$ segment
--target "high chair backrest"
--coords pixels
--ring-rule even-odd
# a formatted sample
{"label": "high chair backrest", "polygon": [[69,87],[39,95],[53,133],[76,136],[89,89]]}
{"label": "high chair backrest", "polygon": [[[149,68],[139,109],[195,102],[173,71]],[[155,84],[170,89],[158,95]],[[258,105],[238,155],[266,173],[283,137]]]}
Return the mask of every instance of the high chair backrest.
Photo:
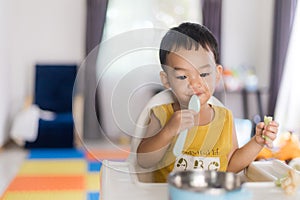
{"label": "high chair backrest", "polygon": [[140,142],[143,138],[145,134],[145,132],[149,123],[150,112],[153,107],[165,104],[173,103],[174,101],[171,90],[164,90],[159,93],[153,96],[146,105],[140,114],[136,123],[136,125],[135,129],[134,136],[131,141],[131,151],[135,153]]}
{"label": "high chair backrest", "polygon": [[152,182],[151,171],[153,171],[153,169],[145,169],[139,166],[136,159],[137,155],[136,154],[138,146],[141,141],[144,137],[147,129],[147,127],[150,121],[150,112],[153,107],[160,105],[172,103],[174,102],[174,99],[171,90],[163,90],[157,94],[152,97],[148,102],[140,114],[136,123],[136,127],[135,130],[134,135],[131,140],[131,146],[130,150],[131,152],[128,158],[129,166],[131,172],[135,172],[131,174],[133,174],[133,180],[137,182]]}
{"label": "high chair backrest", "polygon": [[[139,144],[144,137],[149,123],[150,116],[150,112],[153,107],[165,104],[173,103],[175,101],[171,90],[167,89],[162,91],[151,98],[142,111],[136,123],[136,127],[135,130],[134,135],[131,140],[131,152],[128,158],[129,165],[130,169],[131,172],[135,172],[132,174],[137,174],[138,176],[138,180],[136,181],[148,182],[152,182],[151,173],[154,169],[154,168],[145,169],[141,167],[137,164],[136,156],[136,152]],[[224,106],[218,99],[213,96],[208,101],[210,104],[224,107]]]}

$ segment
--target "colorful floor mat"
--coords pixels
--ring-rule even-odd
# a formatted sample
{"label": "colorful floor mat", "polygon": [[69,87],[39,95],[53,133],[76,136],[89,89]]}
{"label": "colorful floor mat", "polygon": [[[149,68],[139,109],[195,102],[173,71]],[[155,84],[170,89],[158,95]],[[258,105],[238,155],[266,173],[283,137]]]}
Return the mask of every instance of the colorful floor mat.
{"label": "colorful floor mat", "polygon": [[39,149],[30,151],[27,158],[22,165],[17,175],[8,187],[1,200],[75,200],[98,200],[100,197],[99,191],[100,187],[99,177],[99,173],[101,166],[101,160],[107,159],[114,160],[125,160],[129,152],[108,150],[87,151],[75,149]]}

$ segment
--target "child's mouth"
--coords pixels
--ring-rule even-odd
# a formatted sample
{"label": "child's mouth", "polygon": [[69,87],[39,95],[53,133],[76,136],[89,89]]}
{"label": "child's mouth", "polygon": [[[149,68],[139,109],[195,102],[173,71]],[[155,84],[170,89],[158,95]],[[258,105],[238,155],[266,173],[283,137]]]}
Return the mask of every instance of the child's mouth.
{"label": "child's mouth", "polygon": [[199,96],[203,94],[200,92],[194,92],[193,96],[194,95],[195,95],[199,97]]}

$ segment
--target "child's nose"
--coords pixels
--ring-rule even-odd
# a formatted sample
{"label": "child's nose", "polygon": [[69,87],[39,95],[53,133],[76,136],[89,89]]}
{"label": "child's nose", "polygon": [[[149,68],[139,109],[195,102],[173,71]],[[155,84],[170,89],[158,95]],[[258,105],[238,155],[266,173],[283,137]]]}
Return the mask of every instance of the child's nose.
{"label": "child's nose", "polygon": [[203,83],[203,81],[201,77],[199,75],[198,77],[194,77],[190,78],[189,83],[190,87],[193,89],[197,89],[201,87]]}

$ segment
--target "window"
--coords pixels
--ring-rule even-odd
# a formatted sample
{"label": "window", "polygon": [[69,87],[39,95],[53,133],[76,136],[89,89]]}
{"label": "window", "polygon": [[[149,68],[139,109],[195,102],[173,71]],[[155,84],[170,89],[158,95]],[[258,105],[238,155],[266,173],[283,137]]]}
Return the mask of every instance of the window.
{"label": "window", "polygon": [[123,32],[135,29],[144,28],[163,28],[167,29],[171,27],[179,25],[182,22],[187,21],[201,23],[202,19],[201,5],[200,0],[163,0],[165,1],[157,0],[131,0],[130,2],[121,0],[110,0],[108,6],[105,26],[103,36],[103,41],[113,36]]}

